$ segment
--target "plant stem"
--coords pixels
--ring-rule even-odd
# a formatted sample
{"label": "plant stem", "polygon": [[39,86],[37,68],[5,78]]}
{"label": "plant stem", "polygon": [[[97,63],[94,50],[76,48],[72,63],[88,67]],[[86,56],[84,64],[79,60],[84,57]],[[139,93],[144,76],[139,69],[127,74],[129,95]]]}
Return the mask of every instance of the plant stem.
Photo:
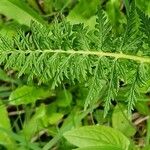
{"label": "plant stem", "polygon": [[91,55],[95,56],[93,55],[100,57],[112,57],[116,59],[126,59],[136,61],[142,63],[150,63],[150,59],[149,57],[139,56],[132,55],[120,53],[103,52],[101,51],[93,51],[85,50],[87,51],[79,50],[81,51],[70,50],[64,51],[66,50],[58,50],[60,49],[56,50],[46,49],[44,50],[34,50],[36,51],[32,50],[16,50],[8,51],[10,50],[2,51],[1,50],[0,55],[5,54],[11,54],[16,52],[17,53],[23,53],[27,54],[34,53],[58,53],[72,55]]}

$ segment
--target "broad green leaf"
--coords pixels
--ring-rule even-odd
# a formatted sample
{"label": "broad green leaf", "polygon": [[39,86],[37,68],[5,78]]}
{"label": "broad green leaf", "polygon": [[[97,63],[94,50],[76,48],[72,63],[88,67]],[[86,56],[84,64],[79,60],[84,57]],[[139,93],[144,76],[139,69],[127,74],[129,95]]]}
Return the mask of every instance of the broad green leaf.
{"label": "broad green leaf", "polygon": [[24,24],[28,26],[30,25],[31,20],[33,20],[37,22],[42,24],[43,22],[44,24],[44,20],[40,17],[41,16],[37,13],[25,3],[23,1],[17,0],[0,0],[0,13],[5,15],[10,18],[13,19],[17,20],[19,23]]}
{"label": "broad green leaf", "polygon": [[131,121],[131,116],[128,115],[127,108],[123,105],[119,104],[115,107],[112,117],[112,124],[113,128],[118,130],[125,134],[125,135],[129,137],[134,135],[136,131],[136,130]]}
{"label": "broad green leaf", "polygon": [[61,91],[58,93],[56,101],[57,101],[57,105],[60,107],[66,107],[70,105],[72,100],[72,96],[70,92],[66,90],[62,90],[64,91]]}
{"label": "broad green leaf", "polygon": [[124,150],[122,149],[121,149],[115,146],[105,145],[101,146],[93,146],[81,148],[74,149],[77,150]]}
{"label": "broad green leaf", "polygon": [[0,144],[5,146],[9,149],[7,150],[10,150],[10,148],[15,148],[15,144],[13,140],[7,132],[5,132],[5,130],[9,132],[11,132],[11,128],[10,121],[8,117],[8,115],[5,105],[4,106],[0,100],[0,115],[1,113],[0,122]]}
{"label": "broad green leaf", "polygon": [[108,145],[115,146],[121,149],[122,150],[127,150],[129,146],[130,143],[128,139],[120,132],[112,128],[104,126],[84,126],[86,127],[82,127],[74,129],[65,133],[64,136],[68,141],[74,145],[79,146],[77,147],[82,148],[92,146],[103,146],[107,144]]}
{"label": "broad green leaf", "polygon": [[41,87],[27,86],[23,86],[18,88],[12,92],[9,98],[9,103],[13,105],[18,105],[23,104],[34,103],[36,100],[48,97],[51,94],[49,90]]}

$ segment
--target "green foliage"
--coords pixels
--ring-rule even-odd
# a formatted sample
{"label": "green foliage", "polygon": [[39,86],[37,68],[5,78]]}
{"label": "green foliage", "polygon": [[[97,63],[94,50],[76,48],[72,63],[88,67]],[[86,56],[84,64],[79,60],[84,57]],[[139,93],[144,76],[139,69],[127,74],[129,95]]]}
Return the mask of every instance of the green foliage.
{"label": "green foliage", "polygon": [[146,14],[150,15],[150,1],[148,0],[136,0],[136,2],[137,6],[141,8]]}
{"label": "green foliage", "polygon": [[[136,102],[136,98],[139,93],[138,89],[144,84],[146,74],[148,74],[149,70],[147,63],[150,63],[150,59],[145,57],[144,48],[143,44],[149,44],[147,40],[145,40],[143,30],[139,30],[138,21],[138,15],[137,15],[134,2],[132,6],[127,19],[127,23],[125,31],[118,36],[114,35],[106,14],[102,9],[99,9],[96,21],[97,23],[94,30],[89,30],[81,24],[70,25],[68,22],[56,23],[50,29],[46,26],[42,26],[32,21],[31,28],[32,33],[25,35],[22,31],[18,31],[18,35],[12,40],[8,40],[1,36],[0,51],[1,54],[0,63],[4,65],[6,70],[11,68],[18,71],[18,76],[20,77],[24,74],[28,74],[28,81],[33,81],[34,78],[38,79],[39,83],[50,83],[53,89],[64,82],[74,83],[78,82],[85,83],[90,88],[85,104],[85,110],[90,105],[96,102],[99,96],[101,87],[104,85],[100,83],[104,80],[108,86],[106,90],[107,91],[104,98],[105,104],[105,111],[104,115],[106,115],[111,106],[111,100],[114,100],[117,95],[119,88],[119,80],[123,79],[126,83],[131,85],[130,89],[127,93],[128,111],[132,111]],[[145,19],[142,14],[139,14],[141,19],[142,26],[139,29],[143,28],[143,23]],[[130,77],[126,75],[130,73]],[[143,34],[143,40],[141,39]]]}
{"label": "green foliage", "polygon": [[50,96],[51,92],[50,94],[50,91],[41,87],[41,89],[39,86],[39,88],[32,86],[23,86],[18,88],[12,92],[9,98],[9,103],[12,105],[18,105],[25,104],[34,103],[36,100],[45,98],[49,96]]}
{"label": "green foliage", "polygon": [[[1,113],[0,122],[0,145],[3,145],[7,147],[5,148],[12,149],[10,148],[15,148],[16,145],[15,144],[12,137],[8,136],[10,135],[6,133],[5,130],[9,131],[10,133],[11,129],[10,120],[9,120],[7,111],[5,106],[1,106],[0,109],[0,115]],[[3,103],[1,102],[0,102],[1,104]]]}
{"label": "green foliage", "polygon": [[123,28],[123,23],[127,22],[126,21],[126,19],[124,13],[121,11],[120,10],[123,4],[124,1],[124,4],[125,5],[127,14],[129,13],[129,10],[130,6],[128,6],[128,2],[129,4],[128,0],[123,0],[123,1],[117,0],[109,0],[106,4],[106,12],[108,15],[110,20],[113,27],[114,32],[116,32],[116,34],[122,30]]}
{"label": "green foliage", "polygon": [[[8,5],[0,5],[0,12],[4,15],[0,15],[0,55],[0,81],[1,85],[0,90],[0,97],[2,101],[0,108],[0,113],[4,115],[0,119],[0,149],[10,149],[24,150],[28,149],[39,150],[41,149],[46,150],[50,149],[69,150],[78,147],[77,150],[125,150],[149,149],[150,137],[149,98],[150,86],[149,69],[150,27],[149,29],[150,19],[148,16],[148,1],[145,1],[146,5],[140,3],[141,0],[132,1],[131,3],[127,0],[105,0],[101,1],[97,0],[90,1],[86,0],[75,1],[69,0],[44,0],[42,1],[30,0],[23,1],[5,0],[0,2]],[[24,24],[28,26],[20,26],[19,22]],[[51,24],[49,26],[45,24],[46,21]],[[79,128],[81,125],[86,127]],[[114,128],[107,127],[106,125],[113,127]],[[86,125],[94,125],[92,127]],[[143,142],[141,146],[141,138]]]}
{"label": "green foliage", "polygon": [[24,24],[29,26],[31,21],[32,20],[37,21],[37,22],[42,24],[43,22],[44,24],[44,20],[40,17],[42,16],[39,15],[25,3],[22,1],[21,3],[20,0],[1,0],[0,3],[0,13],[7,15],[8,17],[12,19],[16,19],[19,23]]}
{"label": "green foliage", "polygon": [[104,146],[92,146],[90,147],[78,148],[74,150],[121,150],[121,149],[114,146],[102,145]]}
{"label": "green foliage", "polygon": [[114,111],[112,115],[112,124],[113,128],[118,130],[122,132],[125,135],[129,137],[134,135],[136,131],[135,127],[134,126],[131,122],[131,115],[126,115],[128,114],[127,112],[127,108],[123,105],[118,104],[114,109]]}
{"label": "green foliage", "polygon": [[93,28],[96,22],[95,20],[96,16],[95,18],[96,10],[97,6],[100,5],[100,1],[98,0],[80,0],[75,6],[72,10],[70,10],[68,17],[67,15],[67,20],[72,23],[81,23],[81,22],[85,24],[86,25],[91,26],[89,27]]}
{"label": "green foliage", "polygon": [[57,106],[61,107],[65,107],[70,106],[70,105],[72,101],[72,96],[70,92],[66,90],[62,91],[57,94],[57,100],[56,98],[57,104]]}
{"label": "green foliage", "polygon": [[129,147],[130,142],[129,141],[122,133],[116,130],[109,127],[103,126],[87,126],[75,129],[74,129],[65,133],[64,136],[68,141],[74,145],[75,145],[80,148],[87,149],[93,148],[93,150],[95,150],[99,148],[99,150],[101,150],[104,148],[108,149],[109,150],[113,149],[116,150],[127,150]]}
{"label": "green foliage", "polygon": [[37,132],[42,130],[43,128],[42,121],[41,121],[44,116],[45,116],[46,110],[44,105],[39,106],[41,107],[36,108],[36,112],[35,113],[30,120],[27,120],[27,118],[23,126],[22,134],[25,138],[27,140],[31,140],[31,139]]}

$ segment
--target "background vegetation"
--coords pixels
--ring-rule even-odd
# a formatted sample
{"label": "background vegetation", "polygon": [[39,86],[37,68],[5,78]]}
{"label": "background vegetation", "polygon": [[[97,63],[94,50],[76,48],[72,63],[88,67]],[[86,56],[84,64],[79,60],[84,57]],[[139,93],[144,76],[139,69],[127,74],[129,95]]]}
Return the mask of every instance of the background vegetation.
{"label": "background vegetation", "polygon": [[[91,107],[84,111],[84,103],[88,93],[89,89],[79,83],[74,85],[71,85],[66,82],[52,91],[49,83],[38,85],[36,80],[29,83],[27,76],[23,75],[20,79],[14,70],[6,69],[1,64],[0,71],[0,115],[0,149],[17,150],[49,150],[69,150],[78,147],[78,150],[105,150],[123,150],[127,149],[136,150],[150,150],[150,128],[149,89],[150,79],[147,83],[145,87],[141,89],[142,95],[138,100],[132,113],[128,114],[128,108],[124,102],[127,100],[121,94],[126,91],[128,87],[121,91],[118,99],[121,100],[112,104],[109,112],[105,118],[104,115],[104,105],[101,99]],[[34,21],[40,24],[44,24],[51,28],[55,22],[62,22],[64,18],[72,24],[83,23],[92,30],[95,26],[96,22],[96,16],[97,8],[101,6],[106,12],[113,28],[113,31],[116,35],[121,33],[124,29],[125,24],[127,24],[127,17],[129,13],[131,3],[127,0],[0,0],[0,31],[1,37],[6,36],[10,38],[10,39],[18,35],[18,29],[22,29],[27,34],[31,32],[30,26]],[[150,0],[136,0],[136,7],[142,10],[145,14],[150,16]],[[76,129],[70,132],[71,128],[85,126],[87,127]],[[124,85],[120,80],[120,86]],[[92,127],[86,125],[96,125]],[[86,149],[83,145],[87,146]]]}

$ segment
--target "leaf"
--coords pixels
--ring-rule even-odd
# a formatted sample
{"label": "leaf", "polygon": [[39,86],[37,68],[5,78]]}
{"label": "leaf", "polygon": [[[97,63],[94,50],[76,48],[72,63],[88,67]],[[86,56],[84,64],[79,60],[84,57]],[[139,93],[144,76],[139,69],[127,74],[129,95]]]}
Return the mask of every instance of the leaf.
{"label": "leaf", "polygon": [[[125,101],[123,100],[127,99],[127,94],[126,94],[129,90],[130,92],[130,89],[131,85],[127,85],[129,86],[122,87],[119,89],[118,94],[116,98],[116,99],[120,101]],[[143,92],[143,89],[140,89],[141,92],[140,95],[137,96],[136,99],[137,97],[137,102],[148,102],[149,100],[149,96],[145,95],[146,92]]]}
{"label": "leaf", "polygon": [[144,10],[144,13],[150,16],[150,1],[148,0],[143,0],[145,1],[140,0],[136,0],[136,4],[143,12]]}
{"label": "leaf", "polygon": [[126,10],[127,14],[129,15],[130,6],[129,1],[130,0],[123,0]]}
{"label": "leaf", "polygon": [[[43,6],[43,8],[45,12],[50,14],[51,13],[53,12],[53,5],[54,1],[52,0],[47,0],[43,1],[44,8]],[[32,0],[30,0],[30,1],[31,1]]]}
{"label": "leaf", "polygon": [[24,85],[24,86],[18,88],[12,92],[9,98],[9,103],[13,105],[17,105],[24,104],[33,103],[37,100],[40,99],[45,98],[51,95],[50,91],[47,89],[40,87],[28,86]]}
{"label": "leaf", "polygon": [[[147,102],[144,102],[144,101],[143,102],[137,102],[135,106],[139,113],[143,115],[145,115],[145,116],[148,115],[150,113],[150,111],[149,111],[149,107],[148,105]],[[149,98],[148,98],[149,99]],[[149,101],[149,100],[148,101]]]}
{"label": "leaf", "polygon": [[33,8],[35,8],[33,9],[39,12],[41,12],[41,9],[39,7],[37,2],[35,1],[37,0],[26,0],[27,3]]}
{"label": "leaf", "polygon": [[17,34],[18,27],[20,27],[24,29],[26,29],[25,26],[23,26],[19,25],[17,21],[15,20],[9,20],[11,21],[4,22],[4,23],[0,25],[0,33],[2,36],[6,36],[11,39],[12,37],[13,36]]}
{"label": "leaf", "polygon": [[12,19],[14,19],[18,21],[19,23],[24,24],[28,26],[30,25],[31,20],[33,20],[41,24],[45,22],[44,21],[40,16],[39,14],[38,14],[31,8],[25,3],[23,1],[17,0],[1,0],[0,3],[0,13],[5,15]]}
{"label": "leaf", "polygon": [[118,104],[115,108],[112,116],[112,124],[113,128],[118,130],[122,132],[125,135],[129,137],[134,135],[136,131],[136,130],[131,121],[131,114],[130,116],[126,115],[128,114],[127,112],[127,108],[123,105]]}
{"label": "leaf", "polygon": [[56,125],[58,122],[59,124],[59,122],[63,117],[64,116],[63,112],[57,112],[58,106],[57,105],[57,101],[56,101],[52,103],[50,103],[50,104],[46,106],[46,113],[42,119],[42,121],[45,127],[49,126],[50,125]]}
{"label": "leaf", "polygon": [[72,101],[72,97],[71,93],[67,90],[63,90],[61,91],[57,94],[57,98],[56,101],[58,102],[56,102],[59,107],[66,107],[70,105]]}
{"label": "leaf", "polygon": [[110,35],[112,27],[111,26],[110,21],[109,21],[105,11],[101,8],[99,8],[97,14],[95,29],[96,29],[95,34],[96,35],[98,39],[97,43],[98,45],[98,49],[100,50],[107,51],[105,50],[109,48],[107,47],[111,47],[112,43],[111,41],[111,37]]}
{"label": "leaf", "polygon": [[99,97],[100,93],[100,92],[102,88],[102,83],[104,83],[100,80],[103,78],[104,78],[104,70],[102,66],[103,64],[101,59],[100,57],[97,61],[97,64],[96,62],[94,73],[92,79],[89,84],[89,91],[86,98],[84,106],[85,111],[86,110],[88,106],[92,106],[93,103],[94,105],[95,101],[96,103]]}
{"label": "leaf", "polygon": [[68,18],[75,18],[73,17],[78,18],[83,18],[87,19],[94,15],[96,13],[96,9],[99,3],[99,0],[92,0],[94,1],[88,0],[80,0],[80,2],[74,7],[75,8],[71,10],[69,14]]}
{"label": "leaf", "polygon": [[140,96],[140,92],[139,88],[146,84],[147,79],[146,79],[147,77],[145,76],[148,76],[147,72],[144,68],[144,65],[140,64],[136,69],[136,73],[135,71],[134,76],[132,79],[132,82],[130,90],[128,92],[127,103],[128,101],[128,112],[132,112],[130,111],[133,110],[136,103],[138,99],[137,98],[139,94]]}
{"label": "leaf", "polygon": [[[122,29],[123,28],[122,26],[124,22],[125,24],[125,19],[126,19],[124,14],[120,9],[121,4],[122,6],[123,1],[118,0],[114,0],[114,1],[111,0],[107,2],[106,7],[106,11],[113,27],[114,32],[118,34]],[[128,11],[127,12],[128,14]]]}
{"label": "leaf", "polygon": [[6,82],[10,82],[15,83],[16,81],[12,79],[12,78],[8,76],[4,70],[0,69],[0,80],[2,80]]}
{"label": "leaf", "polygon": [[144,12],[139,9],[137,9],[137,13],[138,13],[140,20],[141,25],[140,23],[140,29],[145,36],[143,36],[143,40],[145,40],[145,42],[149,44],[150,47],[150,20],[149,16],[144,13]]}
{"label": "leaf", "polygon": [[5,129],[11,130],[11,128],[10,121],[8,117],[8,113],[7,113],[5,105],[0,102],[1,103],[0,108],[0,114],[4,115],[2,116],[4,117],[0,117],[0,127],[5,127]]}
{"label": "leaf", "polygon": [[89,25],[91,28],[94,27],[95,23],[96,23],[95,18],[96,20],[95,16],[96,10],[99,3],[99,0],[80,0],[78,4],[72,9],[67,17],[67,20],[71,22],[72,23],[82,23],[80,22],[87,24],[85,25]]}
{"label": "leaf", "polygon": [[122,40],[120,46],[120,50],[124,52],[128,52],[127,51],[133,54],[137,53],[137,47],[140,41],[140,38],[142,37],[138,36],[138,25],[137,21],[138,23],[137,15],[135,7],[135,2],[133,1],[129,12],[129,16],[127,16],[127,22],[126,29],[122,37]]}
{"label": "leaf", "polygon": [[101,146],[92,146],[81,148],[74,149],[77,150],[124,150],[122,149],[121,149],[115,146],[105,145]]}
{"label": "leaf", "polygon": [[8,115],[5,105],[4,106],[0,100],[0,115],[1,113],[0,122],[0,144],[4,145],[5,146],[9,149],[11,148],[15,148],[15,144],[13,140],[8,133],[3,130],[5,130],[9,132],[11,132],[11,128],[10,121],[8,117]]}
{"label": "leaf", "polygon": [[[61,23],[56,22],[51,28],[32,23],[31,29],[31,33],[19,33],[17,37],[18,41],[15,38],[11,41],[6,38],[1,37],[0,46],[0,62],[4,67],[6,69],[12,69],[19,72],[19,76],[28,74],[28,81],[34,81],[34,79],[41,84],[52,84],[53,89],[54,88],[64,83],[68,83],[69,85],[72,83],[76,84],[80,83],[89,89],[89,85],[86,82],[93,78],[93,83],[89,91],[97,94],[89,94],[89,99],[91,100],[91,104],[95,102],[94,96],[99,94],[99,86],[95,86],[96,84],[101,85],[105,88],[105,85],[101,84],[98,79],[102,78],[102,81],[105,80],[108,87],[105,93],[107,94],[105,99],[104,95],[100,95],[99,99],[104,100],[105,116],[111,105],[111,101],[117,97],[120,86],[119,84],[122,78],[119,72],[120,64],[123,68],[127,66],[125,70],[127,81],[123,80],[124,84],[132,86],[128,93],[128,98],[127,98],[129,110],[133,109],[139,93],[138,88],[144,84],[141,84],[141,79],[136,74],[139,74],[136,68],[141,64],[149,64],[145,66],[146,68],[146,74],[149,74],[149,68],[150,58],[142,50],[146,43],[140,44],[142,40],[138,39],[144,34],[138,32],[137,28],[138,24],[136,21],[137,17],[134,4],[133,10],[131,9],[130,13],[131,17],[128,17],[127,26],[125,33],[119,34],[117,36],[112,32],[110,24],[105,11],[99,11],[98,14],[97,23],[94,30],[89,31],[83,24],[77,25],[71,25],[67,22],[64,21]],[[107,65],[96,67],[98,62],[98,58],[106,59],[106,63]],[[104,77],[100,77],[98,73],[103,68]],[[140,79],[140,86],[138,84],[136,79]],[[118,44],[117,47],[114,45]],[[99,70],[95,73],[93,72]]]}
{"label": "leaf", "polygon": [[49,123],[49,124],[53,125],[56,124],[62,119],[63,115],[62,113],[53,113],[47,118]]}
{"label": "leaf", "polygon": [[41,131],[43,129],[42,120],[42,119],[45,115],[46,114],[45,105],[42,105],[38,107],[37,106],[35,114],[31,117],[33,118],[28,119],[30,120],[25,121],[23,128],[22,133],[26,139],[30,140],[36,133]]}
{"label": "leaf", "polygon": [[104,116],[106,116],[110,108],[111,102],[111,100],[114,100],[116,95],[117,95],[118,90],[119,86],[119,82],[118,73],[119,69],[118,68],[118,64],[117,60],[113,60],[115,61],[113,62],[110,74],[110,81],[108,82],[108,86],[107,93],[105,99],[105,105],[104,112]]}
{"label": "leaf", "polygon": [[84,126],[86,127],[82,127],[74,129],[65,133],[64,136],[68,141],[74,145],[79,146],[77,147],[83,148],[91,146],[97,146],[110,145],[115,146],[123,150],[127,150],[129,146],[130,143],[128,139],[120,132],[112,128],[104,126]]}

